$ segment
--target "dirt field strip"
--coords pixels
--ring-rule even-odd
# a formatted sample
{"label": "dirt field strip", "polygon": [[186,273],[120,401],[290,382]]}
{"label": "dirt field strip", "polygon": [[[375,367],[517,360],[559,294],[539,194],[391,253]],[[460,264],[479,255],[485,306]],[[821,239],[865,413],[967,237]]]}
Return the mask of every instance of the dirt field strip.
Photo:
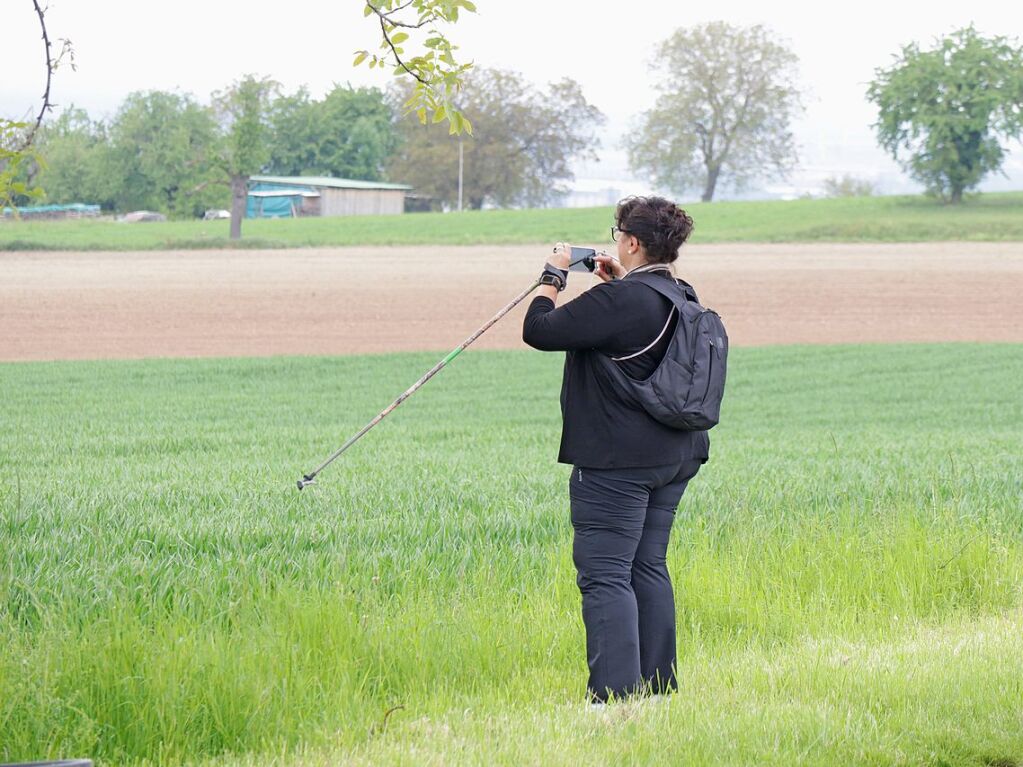
{"label": "dirt field strip", "polygon": [[[256,251],[91,252],[0,252],[0,361],[28,360],[358,353],[452,349],[531,281],[541,268],[548,246],[520,246],[336,248]],[[686,246],[677,272],[695,285],[703,302],[723,314],[734,345],[919,341],[1023,341],[1023,243],[936,243],[928,244],[734,244]],[[474,348],[519,348],[525,302],[475,343]],[[594,283],[591,276],[573,273],[564,302]]]}

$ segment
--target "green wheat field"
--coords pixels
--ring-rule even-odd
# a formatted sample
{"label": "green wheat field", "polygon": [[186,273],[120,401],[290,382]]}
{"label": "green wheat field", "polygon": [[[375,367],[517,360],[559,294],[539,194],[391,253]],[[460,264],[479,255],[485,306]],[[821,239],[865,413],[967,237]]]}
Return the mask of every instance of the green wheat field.
{"label": "green wheat field", "polygon": [[1021,765],[1023,756],[1023,345],[946,344],[735,349],[721,425],[712,432],[712,455],[681,503],[668,557],[677,592],[681,690],[664,701],[629,701],[593,711],[583,704],[587,669],[567,503],[568,467],[556,464],[561,355],[526,352],[466,352],[299,494],[294,484],[440,358],[434,353],[352,357],[2,364],[0,379],[0,761],[86,757],[101,765],[567,764],[762,765]]}

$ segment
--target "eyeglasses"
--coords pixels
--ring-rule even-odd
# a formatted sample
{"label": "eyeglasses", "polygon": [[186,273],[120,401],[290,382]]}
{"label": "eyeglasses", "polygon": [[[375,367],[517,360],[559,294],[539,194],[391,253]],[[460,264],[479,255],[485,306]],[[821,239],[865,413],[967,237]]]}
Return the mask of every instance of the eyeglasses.
{"label": "eyeglasses", "polygon": [[611,226],[611,238],[612,242],[618,242],[620,234],[629,234],[629,232],[617,226]]}

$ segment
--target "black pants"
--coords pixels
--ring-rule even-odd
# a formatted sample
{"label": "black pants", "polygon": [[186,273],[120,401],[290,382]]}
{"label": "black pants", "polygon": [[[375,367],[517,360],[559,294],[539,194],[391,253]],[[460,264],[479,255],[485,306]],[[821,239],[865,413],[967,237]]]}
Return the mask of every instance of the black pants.
{"label": "black pants", "polygon": [[677,465],[623,469],[592,469],[573,467],[570,484],[571,516],[574,532],[573,556],[578,575],[590,675],[587,688],[589,699],[605,701],[610,694],[621,696],[647,689],[660,694],[677,688],[674,594],[666,564],[666,550],[677,506],[688,483],[702,465],[698,459]]}

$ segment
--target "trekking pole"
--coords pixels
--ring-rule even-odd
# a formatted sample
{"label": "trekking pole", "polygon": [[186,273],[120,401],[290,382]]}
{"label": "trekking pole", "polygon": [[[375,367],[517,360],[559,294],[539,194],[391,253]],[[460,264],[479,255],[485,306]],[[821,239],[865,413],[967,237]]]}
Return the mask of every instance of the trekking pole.
{"label": "trekking pole", "polygon": [[315,477],[365,434],[421,387],[460,353],[471,344],[540,285],[539,277],[525,290],[499,311],[486,323],[440,361],[402,394],[391,404],[344,444],[316,469],[296,482],[299,490],[315,482]]}

